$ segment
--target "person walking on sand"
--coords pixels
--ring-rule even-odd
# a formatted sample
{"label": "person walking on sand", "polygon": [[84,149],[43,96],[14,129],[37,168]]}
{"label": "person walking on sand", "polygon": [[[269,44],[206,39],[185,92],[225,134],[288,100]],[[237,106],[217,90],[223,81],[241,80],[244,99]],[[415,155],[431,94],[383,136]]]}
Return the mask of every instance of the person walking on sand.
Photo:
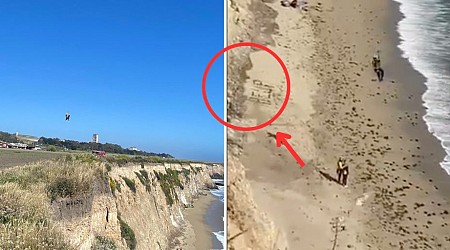
{"label": "person walking on sand", "polygon": [[338,183],[347,187],[347,181],[349,172],[348,167],[340,157],[337,163],[337,167]]}
{"label": "person walking on sand", "polygon": [[338,160],[337,164],[337,168],[338,182],[340,184],[342,184],[342,181],[341,180],[343,176],[343,172],[344,164],[343,159],[342,161],[341,156]]}
{"label": "person walking on sand", "polygon": [[342,172],[343,176],[343,180],[341,181],[343,181],[342,185],[345,187],[347,187],[347,183],[349,172],[349,168],[347,164],[345,164],[342,170],[343,174]]}
{"label": "person walking on sand", "polygon": [[379,81],[382,81],[384,77],[384,71],[381,67],[381,62],[379,54],[379,52],[376,52],[378,53],[374,55],[372,61],[372,65]]}

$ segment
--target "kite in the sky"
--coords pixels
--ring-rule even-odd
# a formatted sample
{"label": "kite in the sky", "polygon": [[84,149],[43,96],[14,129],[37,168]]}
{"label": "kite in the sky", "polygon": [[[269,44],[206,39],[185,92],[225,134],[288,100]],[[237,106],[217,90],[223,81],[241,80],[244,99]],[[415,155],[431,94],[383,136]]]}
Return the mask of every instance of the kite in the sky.
{"label": "kite in the sky", "polygon": [[67,114],[66,112],[65,119],[67,122],[70,118],[70,114],[68,113]]}

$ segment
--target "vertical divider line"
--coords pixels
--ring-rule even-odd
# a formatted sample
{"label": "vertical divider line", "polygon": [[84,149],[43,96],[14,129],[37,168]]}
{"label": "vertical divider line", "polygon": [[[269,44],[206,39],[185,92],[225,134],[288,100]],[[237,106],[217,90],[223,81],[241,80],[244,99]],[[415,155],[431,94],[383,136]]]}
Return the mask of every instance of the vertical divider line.
{"label": "vertical divider line", "polygon": [[[223,217],[224,223],[224,250],[228,249],[228,241],[227,243],[228,235],[228,227],[227,204],[228,201],[227,198],[228,181],[227,150],[227,128],[228,127],[224,126],[224,163],[223,161],[224,167],[224,219]],[[227,58],[228,52],[225,52],[223,56],[224,58],[224,110],[223,114],[224,114],[223,120],[228,122],[227,117]],[[229,0],[224,0],[224,48],[226,47],[228,42],[227,39],[228,32],[227,31],[228,13],[227,9]]]}

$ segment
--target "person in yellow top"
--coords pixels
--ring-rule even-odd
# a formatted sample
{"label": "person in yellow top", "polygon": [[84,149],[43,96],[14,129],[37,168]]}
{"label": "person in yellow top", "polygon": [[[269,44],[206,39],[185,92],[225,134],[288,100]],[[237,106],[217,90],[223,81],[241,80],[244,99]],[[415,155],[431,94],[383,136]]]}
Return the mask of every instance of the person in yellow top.
{"label": "person in yellow top", "polygon": [[349,175],[348,167],[341,158],[338,159],[337,166],[337,171],[338,179],[338,183],[347,187],[347,183],[348,173]]}

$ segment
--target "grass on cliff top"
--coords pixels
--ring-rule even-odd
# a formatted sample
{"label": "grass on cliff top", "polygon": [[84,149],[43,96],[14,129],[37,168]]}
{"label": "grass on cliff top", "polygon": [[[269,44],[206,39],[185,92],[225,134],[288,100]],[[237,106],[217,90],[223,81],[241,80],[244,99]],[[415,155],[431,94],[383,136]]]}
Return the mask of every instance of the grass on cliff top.
{"label": "grass on cliff top", "polygon": [[8,183],[0,185],[0,249],[36,249],[40,250],[55,249],[72,249],[64,240],[58,231],[54,229],[54,226],[51,220],[49,203],[45,201],[48,200],[42,186],[38,187],[33,193],[29,190],[25,190],[16,183]]}
{"label": "grass on cliff top", "polygon": [[59,197],[64,198],[69,197],[89,191],[94,180],[103,177],[103,171],[96,159],[88,155],[79,155],[73,156],[69,155],[64,158],[56,161],[45,161],[1,171],[0,174],[0,184],[11,183],[16,183],[22,188],[31,191],[37,185],[45,185],[47,196],[53,200]]}
{"label": "grass on cliff top", "polygon": [[0,149],[0,169],[2,168],[18,166],[44,160],[52,160],[60,158],[63,154],[59,152],[37,151],[28,150],[14,149]]}
{"label": "grass on cliff top", "polygon": [[155,156],[136,156],[122,155],[119,155],[115,156],[107,156],[106,159],[109,163],[115,163],[119,165],[119,166],[123,166],[129,163],[139,164],[152,163],[174,163],[183,164],[196,163],[200,163],[209,164],[204,162],[198,161],[182,160],[178,159],[166,158]]}
{"label": "grass on cliff top", "polygon": [[52,200],[61,197],[72,197],[91,190],[93,182],[98,178],[104,178],[101,167],[96,161],[89,156],[79,155],[81,156],[72,156],[55,161],[46,161],[0,171],[0,249],[71,249],[57,229],[51,218],[51,210],[50,205]]}

